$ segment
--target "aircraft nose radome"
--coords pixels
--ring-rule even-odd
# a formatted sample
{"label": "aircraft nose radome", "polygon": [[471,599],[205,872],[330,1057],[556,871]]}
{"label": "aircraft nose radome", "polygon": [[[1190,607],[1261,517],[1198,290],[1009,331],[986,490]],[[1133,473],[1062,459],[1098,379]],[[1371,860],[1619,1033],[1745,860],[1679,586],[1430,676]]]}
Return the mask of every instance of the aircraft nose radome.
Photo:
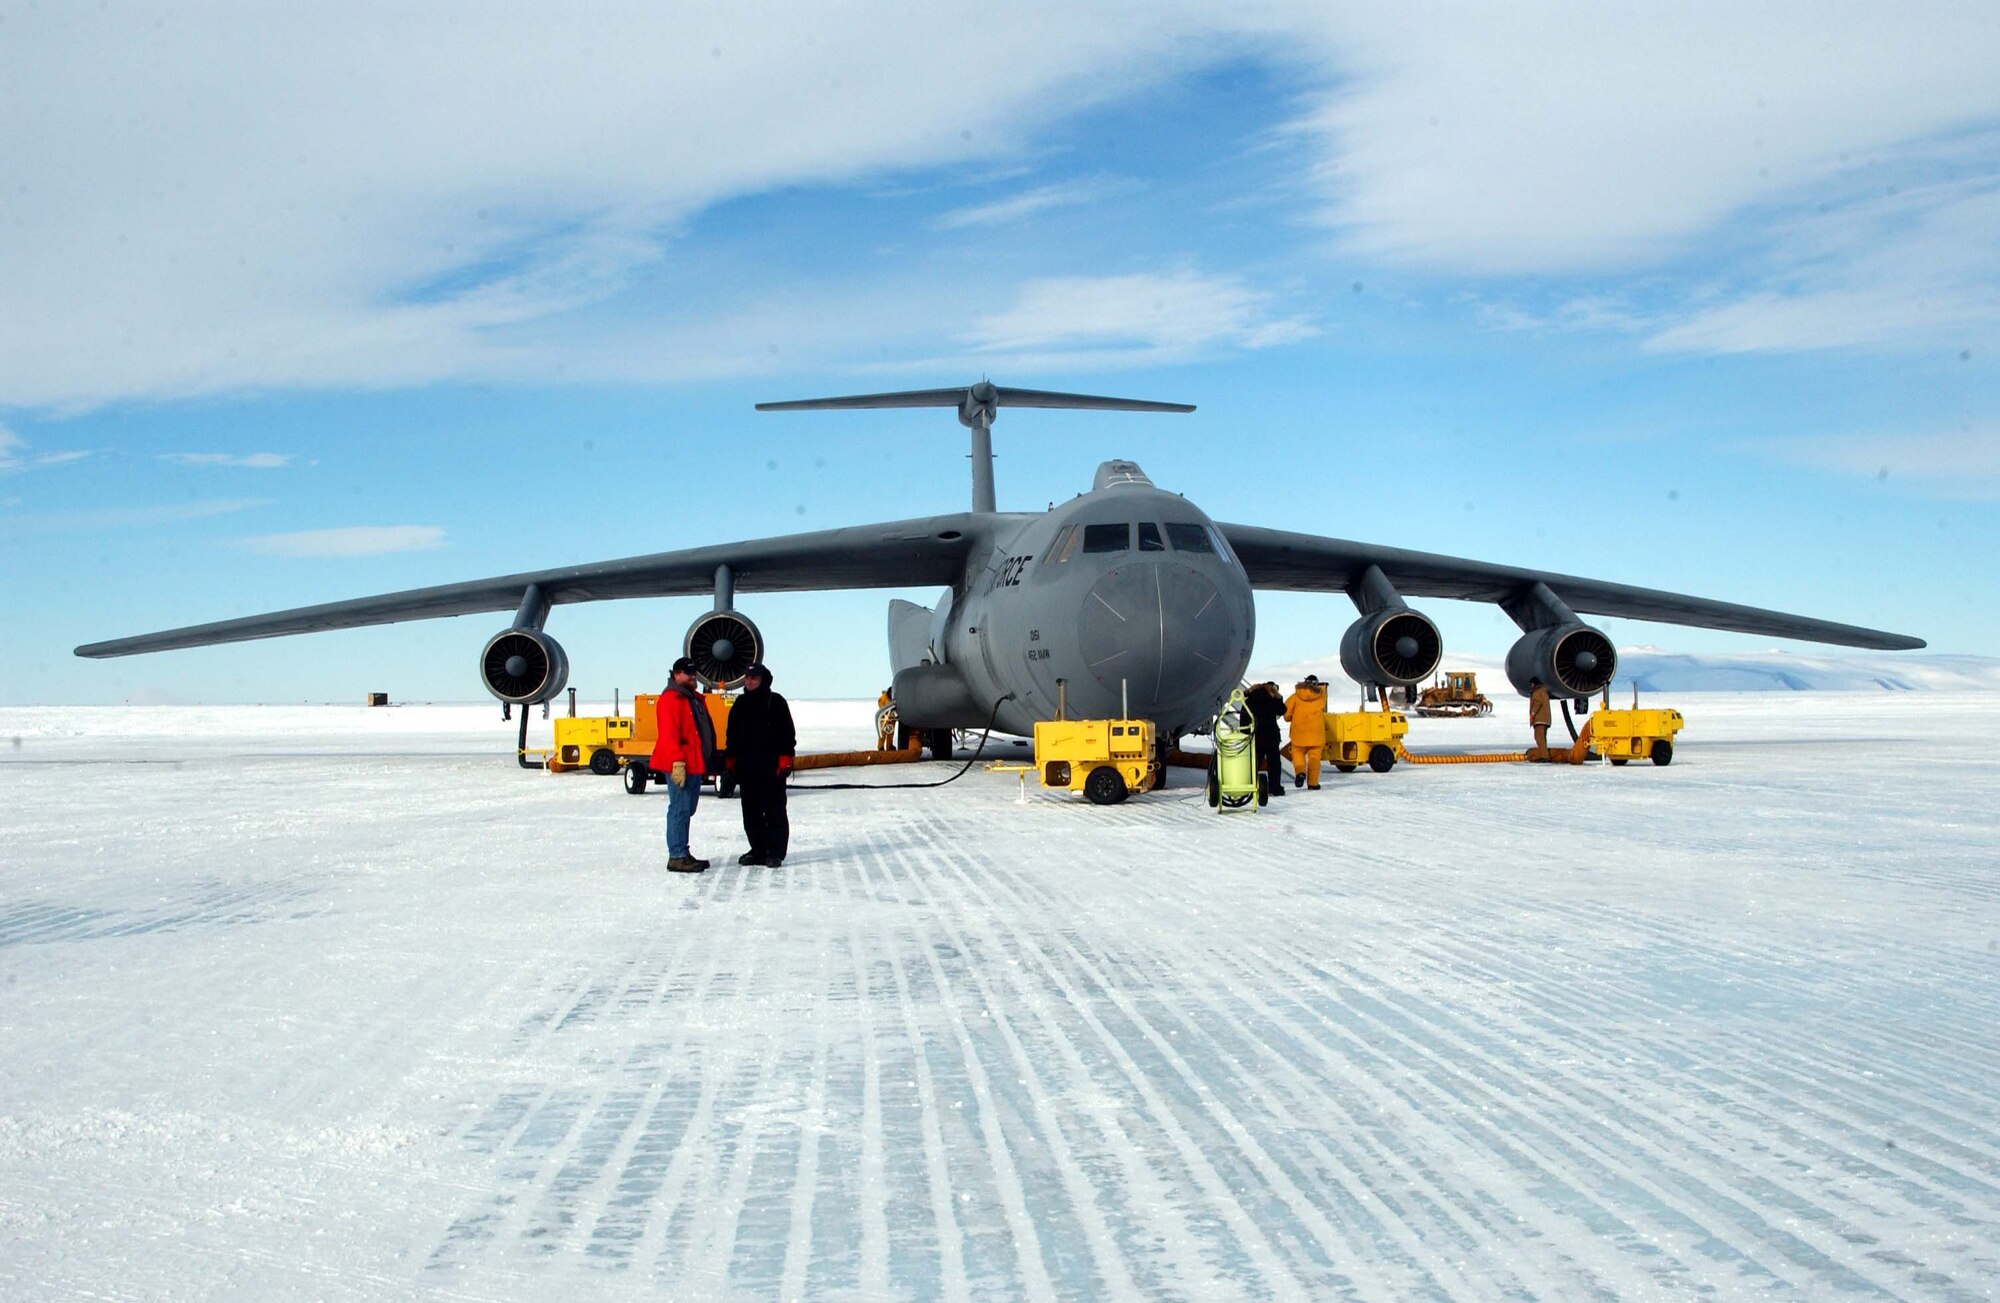
{"label": "aircraft nose radome", "polygon": [[1119,567],[1105,575],[1085,598],[1079,638],[1086,667],[1100,685],[1116,695],[1123,680],[1134,708],[1162,706],[1202,689],[1229,661],[1233,647],[1242,637],[1211,578],[1195,569],[1172,562],[1143,562]]}

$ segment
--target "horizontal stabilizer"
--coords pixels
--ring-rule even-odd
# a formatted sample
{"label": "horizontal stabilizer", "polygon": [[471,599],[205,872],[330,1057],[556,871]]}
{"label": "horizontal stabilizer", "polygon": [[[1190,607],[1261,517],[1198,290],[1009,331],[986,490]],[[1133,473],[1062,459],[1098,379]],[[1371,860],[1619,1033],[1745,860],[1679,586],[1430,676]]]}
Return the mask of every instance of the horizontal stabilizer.
{"label": "horizontal stabilizer", "polygon": [[1194,405],[1003,387],[983,382],[971,386],[760,403],[755,405],[758,411],[790,411],[935,407],[990,410],[1000,406],[1094,410],[1184,413],[1194,411]]}

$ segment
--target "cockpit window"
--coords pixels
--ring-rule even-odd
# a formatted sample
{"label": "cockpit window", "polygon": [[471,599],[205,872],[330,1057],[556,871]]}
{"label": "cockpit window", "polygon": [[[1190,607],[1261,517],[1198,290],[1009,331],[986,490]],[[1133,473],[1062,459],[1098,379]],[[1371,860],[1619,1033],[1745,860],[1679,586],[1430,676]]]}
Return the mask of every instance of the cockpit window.
{"label": "cockpit window", "polygon": [[1087,554],[1129,551],[1131,526],[1126,523],[1111,524],[1086,524],[1083,528],[1083,552]]}
{"label": "cockpit window", "polygon": [[1052,542],[1043,560],[1044,565],[1066,562],[1074,552],[1077,540],[1077,526],[1071,524],[1059,531]]}
{"label": "cockpit window", "polygon": [[1161,536],[1160,527],[1152,522],[1140,522],[1137,527],[1138,549],[1142,552],[1166,550],[1166,545]]}
{"label": "cockpit window", "polygon": [[1166,532],[1175,550],[1183,552],[1215,554],[1216,548],[1205,526],[1199,524],[1170,522],[1165,525]]}

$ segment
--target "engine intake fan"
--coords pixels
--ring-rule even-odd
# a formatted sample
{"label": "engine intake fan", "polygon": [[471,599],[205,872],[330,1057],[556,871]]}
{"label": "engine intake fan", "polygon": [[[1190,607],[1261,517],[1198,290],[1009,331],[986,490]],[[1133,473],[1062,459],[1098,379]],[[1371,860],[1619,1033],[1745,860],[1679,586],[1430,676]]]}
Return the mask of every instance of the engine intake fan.
{"label": "engine intake fan", "polygon": [[1531,631],[1510,648],[1506,663],[1508,677],[1519,694],[1529,695],[1529,679],[1539,677],[1554,697],[1574,699],[1591,697],[1609,685],[1616,671],[1617,655],[1610,641],[1601,631],[1578,622]]}
{"label": "engine intake fan", "polygon": [[763,659],[764,645],[758,628],[745,616],[733,610],[719,610],[704,614],[689,627],[684,639],[683,654],[695,662],[698,676],[709,687],[732,688],[740,683],[747,668]]}
{"label": "engine intake fan", "polygon": [[1358,620],[1348,628],[1341,642],[1340,657],[1344,671],[1357,682],[1374,686],[1412,685],[1429,679],[1442,659],[1442,637],[1430,619],[1408,608],[1385,609]]}
{"label": "engine intake fan", "polygon": [[512,628],[495,635],[487,644],[481,655],[481,674],[488,691],[502,701],[520,704],[538,704],[552,700],[565,690],[569,668],[566,652],[553,638],[538,629]]}

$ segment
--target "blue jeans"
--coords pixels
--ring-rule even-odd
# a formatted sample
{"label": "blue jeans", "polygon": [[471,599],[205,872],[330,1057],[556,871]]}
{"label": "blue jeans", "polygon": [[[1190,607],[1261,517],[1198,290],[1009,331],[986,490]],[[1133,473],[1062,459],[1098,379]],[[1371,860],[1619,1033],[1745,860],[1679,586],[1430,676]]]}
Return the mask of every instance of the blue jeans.
{"label": "blue jeans", "polygon": [[669,775],[666,781],[668,799],[666,815],[665,834],[669,856],[673,858],[690,858],[689,839],[690,822],[699,801],[702,781],[700,776],[690,773],[681,784],[675,784]]}

